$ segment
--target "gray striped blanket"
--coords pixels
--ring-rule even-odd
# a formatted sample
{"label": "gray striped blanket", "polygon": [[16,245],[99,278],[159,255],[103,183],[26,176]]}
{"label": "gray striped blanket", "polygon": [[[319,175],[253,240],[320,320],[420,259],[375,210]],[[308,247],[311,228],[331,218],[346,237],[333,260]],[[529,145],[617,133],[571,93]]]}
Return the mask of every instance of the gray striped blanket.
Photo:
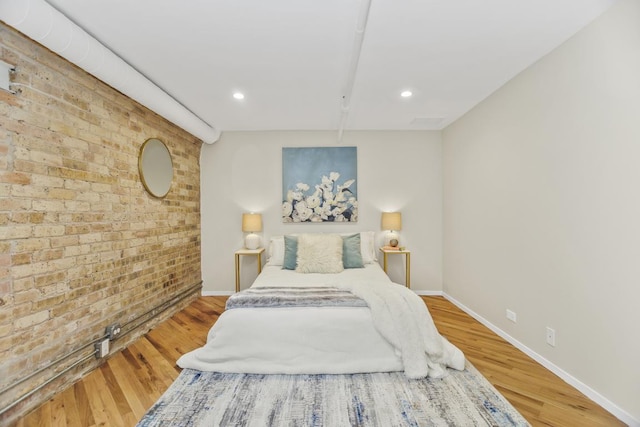
{"label": "gray striped blanket", "polygon": [[339,289],[332,287],[311,287],[307,288],[291,287],[259,287],[244,290],[229,297],[226,303],[226,309],[247,308],[290,307],[367,307],[366,302],[349,291]]}

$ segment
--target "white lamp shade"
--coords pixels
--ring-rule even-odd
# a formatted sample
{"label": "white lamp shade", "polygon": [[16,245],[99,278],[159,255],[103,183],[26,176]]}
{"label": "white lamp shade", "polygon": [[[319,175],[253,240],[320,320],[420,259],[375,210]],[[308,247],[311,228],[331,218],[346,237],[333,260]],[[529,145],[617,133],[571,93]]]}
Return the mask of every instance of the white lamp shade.
{"label": "white lamp shade", "polygon": [[262,219],[261,214],[257,213],[244,213],[242,217],[242,231],[251,233],[256,232],[262,231]]}
{"label": "white lamp shade", "polygon": [[381,227],[384,230],[398,231],[402,229],[402,220],[400,212],[382,212]]}

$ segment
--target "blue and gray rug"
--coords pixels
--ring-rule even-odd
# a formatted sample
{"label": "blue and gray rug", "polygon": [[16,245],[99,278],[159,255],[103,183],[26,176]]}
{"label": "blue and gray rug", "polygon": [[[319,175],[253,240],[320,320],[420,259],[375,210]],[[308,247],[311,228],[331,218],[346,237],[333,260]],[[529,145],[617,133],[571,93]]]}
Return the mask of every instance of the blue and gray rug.
{"label": "blue and gray rug", "polygon": [[229,374],[185,369],[171,386],[138,423],[138,427],[165,426],[314,426],[338,427],[347,426],[530,426],[527,422],[493,387],[471,364],[463,371],[449,370],[449,375],[443,379],[408,380],[402,372],[341,375],[277,375]]}

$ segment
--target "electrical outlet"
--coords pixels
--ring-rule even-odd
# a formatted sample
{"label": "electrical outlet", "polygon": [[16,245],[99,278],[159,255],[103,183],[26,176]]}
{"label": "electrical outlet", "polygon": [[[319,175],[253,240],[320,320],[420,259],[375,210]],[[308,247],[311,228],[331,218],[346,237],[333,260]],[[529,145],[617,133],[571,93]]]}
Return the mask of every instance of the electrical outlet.
{"label": "electrical outlet", "polygon": [[109,339],[107,338],[103,340],[94,344],[95,348],[95,353],[97,359],[102,358],[107,356],[109,352]]}
{"label": "electrical outlet", "polygon": [[120,333],[121,332],[121,328],[119,324],[115,323],[116,324],[109,325],[106,329],[106,334],[109,338],[110,340],[114,340]]}
{"label": "electrical outlet", "polygon": [[515,323],[517,322],[517,317],[516,313],[511,310],[507,309],[506,312],[506,316],[508,320],[510,320]]}
{"label": "electrical outlet", "polygon": [[555,330],[549,327],[547,327],[546,330],[546,341],[548,345],[555,347],[556,343],[555,342]]}

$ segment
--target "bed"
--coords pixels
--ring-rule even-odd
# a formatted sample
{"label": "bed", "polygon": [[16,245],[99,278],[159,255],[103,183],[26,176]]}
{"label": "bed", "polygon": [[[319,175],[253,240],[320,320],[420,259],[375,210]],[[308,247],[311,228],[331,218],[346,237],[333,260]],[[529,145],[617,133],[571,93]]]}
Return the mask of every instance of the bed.
{"label": "bed", "polygon": [[[464,357],[460,351],[438,334],[423,301],[404,286],[391,282],[376,260],[373,231],[342,236],[321,234],[276,237],[271,239],[267,264],[250,288],[230,297],[225,310],[209,332],[205,346],[184,355],[177,361],[180,367],[208,371],[263,374],[338,374],[403,371],[411,378],[444,376],[447,368],[464,369]],[[310,293],[315,297],[310,304],[298,304],[298,297],[307,298]],[[265,301],[266,294],[267,305],[252,305],[256,301]],[[397,337],[411,334],[403,343]],[[296,247],[286,243],[295,238]],[[324,240],[332,240],[327,247]],[[354,263],[347,256],[357,258]],[[303,272],[306,265],[311,271]]]}

